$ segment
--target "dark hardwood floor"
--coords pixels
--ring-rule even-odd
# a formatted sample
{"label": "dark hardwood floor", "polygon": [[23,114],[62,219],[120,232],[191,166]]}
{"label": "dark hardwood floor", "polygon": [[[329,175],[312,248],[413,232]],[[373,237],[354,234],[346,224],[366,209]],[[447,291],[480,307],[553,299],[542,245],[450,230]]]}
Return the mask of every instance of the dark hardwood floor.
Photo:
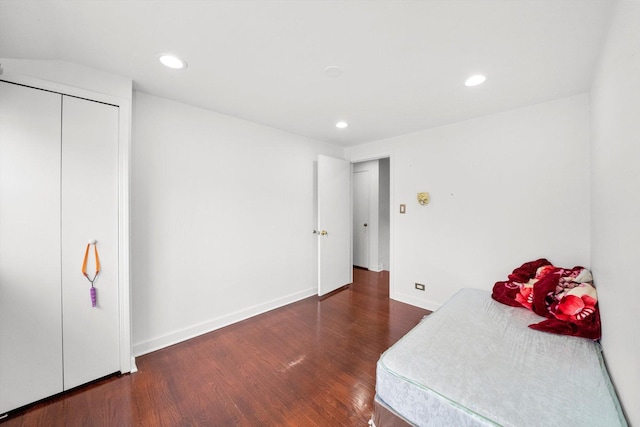
{"label": "dark hardwood floor", "polygon": [[371,414],[375,387],[375,367],[380,354],[418,323],[428,311],[388,299],[388,272],[376,273],[354,268],[354,283],[344,290],[321,300],[311,297],[196,338],[137,358],[138,373],[111,377],[49,399],[12,414],[0,423],[2,427],[17,426],[366,426]]}

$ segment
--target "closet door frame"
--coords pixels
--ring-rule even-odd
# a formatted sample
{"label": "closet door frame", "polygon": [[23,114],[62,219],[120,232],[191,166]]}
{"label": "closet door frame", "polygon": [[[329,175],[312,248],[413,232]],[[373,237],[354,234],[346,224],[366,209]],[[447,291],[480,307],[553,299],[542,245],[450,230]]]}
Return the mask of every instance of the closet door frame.
{"label": "closet door frame", "polygon": [[118,135],[118,238],[118,262],[119,266],[118,281],[119,315],[120,372],[125,373],[137,371],[131,345],[130,274],[130,165],[131,113],[131,102],[127,99],[31,77],[4,72],[0,76],[0,80],[25,86],[112,105],[118,106],[118,122],[119,126]]}

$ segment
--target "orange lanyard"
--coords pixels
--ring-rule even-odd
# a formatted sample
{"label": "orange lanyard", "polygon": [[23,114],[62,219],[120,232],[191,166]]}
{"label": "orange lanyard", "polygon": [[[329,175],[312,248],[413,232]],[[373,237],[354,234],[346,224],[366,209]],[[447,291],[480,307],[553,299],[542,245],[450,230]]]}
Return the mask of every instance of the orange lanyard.
{"label": "orange lanyard", "polygon": [[[82,266],[82,273],[87,279],[91,283],[90,294],[91,299],[92,307],[97,307],[97,300],[96,289],[94,286],[94,282],[100,272],[100,262],[97,249],[96,241],[92,239],[87,245]],[[96,270],[92,280],[86,272],[88,258],[89,254],[90,245],[94,245],[94,250]]]}
{"label": "orange lanyard", "polygon": [[[100,262],[96,244],[94,240],[93,243],[88,243],[86,249],[82,266],[82,274],[88,279],[92,286],[100,271],[101,265],[100,267]],[[92,280],[86,272],[90,247],[92,244],[94,247],[96,270]]]}

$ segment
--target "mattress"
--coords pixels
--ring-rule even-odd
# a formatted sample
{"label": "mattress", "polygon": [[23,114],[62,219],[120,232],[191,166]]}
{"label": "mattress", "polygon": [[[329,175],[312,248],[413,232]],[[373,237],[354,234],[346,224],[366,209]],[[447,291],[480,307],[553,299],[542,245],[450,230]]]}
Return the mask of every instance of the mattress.
{"label": "mattress", "polygon": [[462,289],[439,309],[425,319],[382,355],[377,364],[376,397],[409,422],[419,426],[476,426],[483,425],[522,426],[551,426],[570,425],[593,426],[627,426],[605,367],[599,344],[584,338],[556,335],[533,330],[526,326],[539,322],[542,318],[523,308],[509,307],[492,300],[489,292],[475,289]]}
{"label": "mattress", "polygon": [[380,399],[378,395],[375,395],[374,400],[374,411],[371,419],[369,422],[369,426],[374,427],[380,426],[389,427],[415,427],[415,425],[402,417],[402,416],[396,413],[393,409],[389,407]]}

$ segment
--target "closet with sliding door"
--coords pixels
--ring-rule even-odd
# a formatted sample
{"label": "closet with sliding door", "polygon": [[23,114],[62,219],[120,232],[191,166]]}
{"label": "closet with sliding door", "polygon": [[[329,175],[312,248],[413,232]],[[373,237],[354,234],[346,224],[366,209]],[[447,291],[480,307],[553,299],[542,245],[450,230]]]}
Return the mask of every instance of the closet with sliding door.
{"label": "closet with sliding door", "polygon": [[121,279],[122,257],[119,252],[126,242],[122,242],[122,193],[119,145],[121,118],[119,106],[87,98],[0,80],[0,414],[114,373],[130,371],[121,361],[131,351],[123,348],[121,333],[129,328],[121,310],[129,310],[123,304]]}

